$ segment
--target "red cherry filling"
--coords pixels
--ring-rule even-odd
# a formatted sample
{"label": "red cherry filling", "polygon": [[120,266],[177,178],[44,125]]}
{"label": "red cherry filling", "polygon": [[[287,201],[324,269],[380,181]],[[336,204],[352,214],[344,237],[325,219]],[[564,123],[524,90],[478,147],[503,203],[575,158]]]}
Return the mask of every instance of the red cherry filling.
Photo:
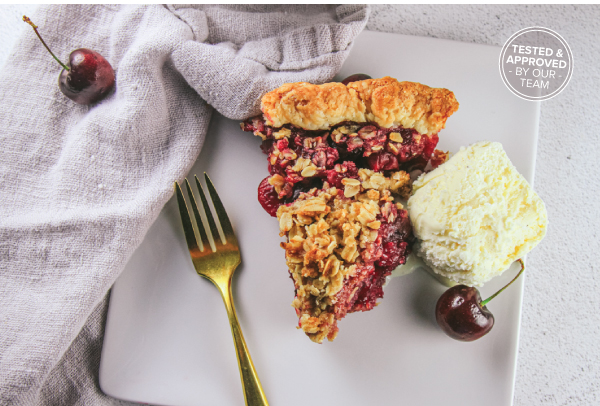
{"label": "red cherry filling", "polygon": [[[371,123],[344,122],[335,126],[329,131],[309,131],[289,125],[279,128],[273,128],[267,125],[262,117],[258,116],[247,120],[241,124],[241,129],[263,137],[261,149],[268,157],[268,168],[271,175],[282,176],[284,185],[279,190],[279,198],[288,202],[292,196],[297,195],[296,189],[308,178],[313,179],[312,184],[316,187],[320,187],[323,180],[327,180],[329,184],[341,188],[341,181],[344,177],[357,178],[356,171],[360,168],[367,168],[379,172],[386,172],[398,170],[412,171],[416,169],[423,170],[431,160],[435,160],[432,164],[439,165],[445,158],[442,152],[434,153],[438,140],[437,134],[429,135],[419,134],[415,130],[403,128],[382,128]],[[296,165],[301,158],[315,169],[304,175]]]}
{"label": "red cherry filling", "polygon": [[278,195],[273,186],[268,183],[269,177],[267,177],[259,184],[258,191],[258,200],[261,205],[265,210],[268,213],[273,217],[276,217],[277,210],[283,202],[278,198]]}
{"label": "red cherry filling", "polygon": [[336,188],[343,189],[342,179],[349,178],[358,179],[358,169],[355,163],[350,161],[347,161],[337,165],[332,169],[325,171],[325,176],[327,181],[331,186],[335,186]]}
{"label": "red cherry filling", "polygon": [[387,170],[393,170],[399,168],[398,160],[394,155],[388,152],[381,152],[381,153],[370,155],[368,158],[368,162],[370,169],[379,172]]}
{"label": "red cherry filling", "polygon": [[[336,297],[337,302],[334,306],[334,311],[338,319],[344,317],[346,313],[372,310],[376,305],[378,299],[383,298],[383,289],[386,279],[396,267],[406,262],[406,258],[410,253],[410,247],[413,240],[412,227],[406,210],[398,210],[392,206],[387,218],[393,218],[393,222],[386,222],[383,216],[378,216],[381,223],[376,244],[375,252],[364,255],[356,273],[348,282]],[[369,260],[365,260],[364,256],[370,256]]]}

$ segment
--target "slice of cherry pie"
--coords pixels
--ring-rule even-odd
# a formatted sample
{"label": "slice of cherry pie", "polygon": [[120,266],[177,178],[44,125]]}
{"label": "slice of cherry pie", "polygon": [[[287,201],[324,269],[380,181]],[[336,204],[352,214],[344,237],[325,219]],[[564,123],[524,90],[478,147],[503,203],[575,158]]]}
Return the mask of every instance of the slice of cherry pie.
{"label": "slice of cherry pie", "polygon": [[244,131],[250,131],[264,139],[261,147],[268,157],[269,176],[260,183],[258,193],[259,201],[268,213],[278,218],[282,237],[287,235],[287,242],[281,244],[286,252],[286,261],[297,292],[293,304],[299,316],[299,325],[313,341],[333,340],[338,332],[337,321],[350,312],[371,310],[383,295],[382,285],[393,269],[405,262],[413,236],[406,210],[393,200],[393,194],[406,199],[412,188],[408,171],[439,165],[447,158],[443,152],[435,150],[438,140],[437,133],[443,128],[448,117],[459,108],[453,92],[386,77],[349,83],[330,83],[319,85],[304,83],[286,84],[262,97],[262,115],[247,120],[240,125]]}

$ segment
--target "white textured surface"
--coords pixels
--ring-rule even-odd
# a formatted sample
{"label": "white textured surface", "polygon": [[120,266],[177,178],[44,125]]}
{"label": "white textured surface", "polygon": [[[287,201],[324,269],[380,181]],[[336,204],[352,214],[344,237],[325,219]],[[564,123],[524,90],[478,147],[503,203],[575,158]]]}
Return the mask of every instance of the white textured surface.
{"label": "white textured surface", "polygon": [[0,38],[2,38],[2,42],[0,44],[0,67],[4,64],[10,53],[18,37],[23,31],[29,27],[27,24],[22,21],[22,15],[30,15],[37,7],[37,5],[0,5]]}
{"label": "white textured surface", "polygon": [[[600,221],[600,172],[598,165],[600,139],[600,79],[598,74],[600,19],[600,7],[560,5],[548,6],[420,6],[374,6],[367,29],[501,46],[518,29],[536,25],[554,29],[566,39],[574,53],[574,73],[570,83],[560,95],[542,103],[536,173],[535,188],[546,204],[550,222],[547,237],[528,257],[515,400],[515,405],[596,405],[600,403],[600,347],[597,343],[600,335],[600,279],[598,275],[600,259],[599,235]],[[27,26],[19,20],[15,25],[12,20],[32,11],[32,6],[9,6],[0,6],[0,64],[4,63],[17,37]],[[407,55],[407,64],[412,62]]]}

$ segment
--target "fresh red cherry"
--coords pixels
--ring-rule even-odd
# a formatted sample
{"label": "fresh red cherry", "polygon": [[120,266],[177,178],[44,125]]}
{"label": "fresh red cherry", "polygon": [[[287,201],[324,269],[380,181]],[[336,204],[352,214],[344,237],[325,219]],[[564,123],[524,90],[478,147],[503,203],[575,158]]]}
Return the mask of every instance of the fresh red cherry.
{"label": "fresh red cherry", "polygon": [[521,265],[521,270],[510,282],[486,300],[482,301],[479,291],[475,288],[464,285],[457,285],[444,292],[438,301],[436,307],[436,319],[438,324],[447,335],[457,340],[464,341],[474,341],[484,336],[492,329],[495,320],[493,314],[487,309],[486,305],[511,284],[524,272],[524,265],[521,259],[517,260]]}
{"label": "fresh red cherry", "polygon": [[485,306],[481,306],[481,297],[479,292],[476,288],[463,285],[457,285],[445,291],[438,301],[436,307],[436,319],[439,325],[446,334],[452,338],[463,341],[473,341],[487,334],[492,328],[494,324],[494,316]]}
{"label": "fresh red cherry", "polygon": [[356,74],[349,76],[342,81],[341,83],[345,85],[347,85],[352,82],[365,80],[369,79],[373,79],[368,75],[364,74]]}
{"label": "fresh red cherry", "polygon": [[115,74],[113,69],[109,62],[97,52],[85,48],[81,48],[71,52],[68,64],[65,65],[54,55],[46,44],[37,30],[38,27],[32,23],[28,17],[23,16],[23,20],[32,26],[38,37],[48,51],[57,61],[64,68],[59,76],[59,87],[62,93],[77,103],[86,105],[94,103],[102,99],[113,89],[115,82]]}
{"label": "fresh red cherry", "polygon": [[71,52],[69,57],[68,70],[64,68],[59,77],[59,86],[61,91],[68,97],[77,103],[82,104],[90,104],[98,101],[105,97],[114,87],[115,79],[114,70],[107,60],[98,53],[89,49],[81,48]]}

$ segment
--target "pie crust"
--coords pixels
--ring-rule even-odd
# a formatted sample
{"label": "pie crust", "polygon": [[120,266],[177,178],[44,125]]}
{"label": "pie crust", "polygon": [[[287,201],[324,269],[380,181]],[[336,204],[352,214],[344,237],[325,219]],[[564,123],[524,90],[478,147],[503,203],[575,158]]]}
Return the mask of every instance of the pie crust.
{"label": "pie crust", "polygon": [[371,79],[344,84],[340,83],[329,83],[318,85],[302,82],[285,84],[263,96],[261,106],[267,125],[277,128],[289,123],[307,130],[326,130],[335,125],[347,121],[359,123],[371,122],[385,128],[396,127],[412,128],[422,134],[430,135],[443,130],[446,120],[460,107],[452,91],[441,88],[432,88],[422,84],[413,82],[399,82],[390,76],[379,79]]}

